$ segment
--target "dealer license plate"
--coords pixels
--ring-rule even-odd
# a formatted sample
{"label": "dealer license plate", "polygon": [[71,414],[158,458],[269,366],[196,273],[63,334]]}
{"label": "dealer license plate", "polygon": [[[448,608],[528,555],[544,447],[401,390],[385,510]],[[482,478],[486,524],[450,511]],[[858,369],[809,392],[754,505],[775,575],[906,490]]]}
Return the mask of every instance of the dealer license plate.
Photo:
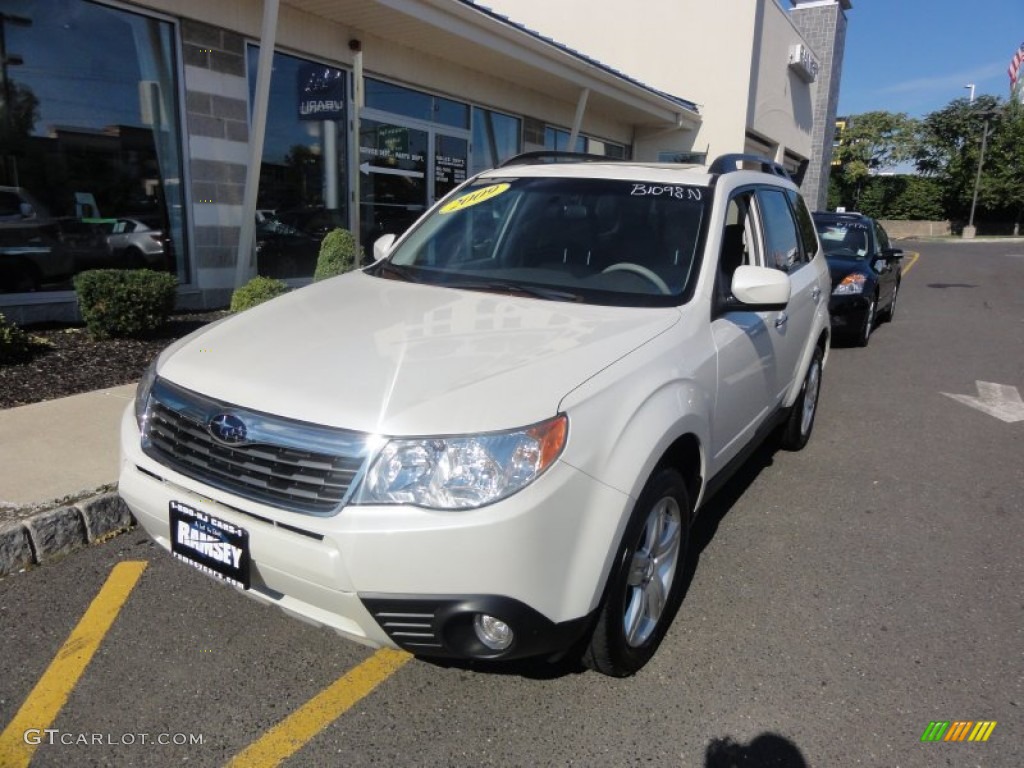
{"label": "dealer license plate", "polygon": [[242,528],[176,501],[170,501],[169,510],[172,554],[178,559],[208,574],[235,586],[248,590],[250,564],[248,532]]}

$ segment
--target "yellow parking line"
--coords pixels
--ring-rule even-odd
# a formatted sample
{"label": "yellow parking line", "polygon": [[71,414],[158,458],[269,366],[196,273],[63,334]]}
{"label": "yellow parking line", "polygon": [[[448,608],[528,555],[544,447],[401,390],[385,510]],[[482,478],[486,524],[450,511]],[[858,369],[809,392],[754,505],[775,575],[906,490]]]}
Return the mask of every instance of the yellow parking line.
{"label": "yellow parking line", "polygon": [[384,648],[341,677],[237,755],[227,764],[229,768],[267,768],[278,765],[297,751],[330,724],[372,691],[412,658],[411,654]]}
{"label": "yellow parking line", "polygon": [[920,253],[911,251],[907,252],[912,256],[910,262],[905,265],[901,271],[901,275],[906,275],[909,271],[914,265],[920,257]]}
{"label": "yellow parking line", "polygon": [[98,594],[12,720],[0,736],[0,765],[10,768],[21,768],[28,765],[37,747],[26,743],[25,732],[31,729],[47,729],[51,726],[104,637],[109,630],[147,565],[144,561],[130,561],[117,564]]}

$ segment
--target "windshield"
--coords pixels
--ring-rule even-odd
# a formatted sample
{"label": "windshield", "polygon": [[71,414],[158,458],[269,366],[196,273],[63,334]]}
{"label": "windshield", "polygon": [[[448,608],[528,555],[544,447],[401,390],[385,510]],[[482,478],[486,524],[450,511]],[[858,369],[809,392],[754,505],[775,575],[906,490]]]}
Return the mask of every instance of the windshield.
{"label": "windshield", "polygon": [[369,270],[372,275],[470,289],[534,296],[540,298],[627,306],[676,305],[687,299],[697,272],[700,234],[710,194],[708,188],[677,184],[649,184],[620,180],[555,178],[490,178],[461,189],[430,214],[386,259]]}
{"label": "windshield", "polygon": [[856,259],[865,259],[869,251],[870,242],[869,227],[860,221],[841,220],[830,220],[816,218],[815,222],[826,256],[830,255]]}

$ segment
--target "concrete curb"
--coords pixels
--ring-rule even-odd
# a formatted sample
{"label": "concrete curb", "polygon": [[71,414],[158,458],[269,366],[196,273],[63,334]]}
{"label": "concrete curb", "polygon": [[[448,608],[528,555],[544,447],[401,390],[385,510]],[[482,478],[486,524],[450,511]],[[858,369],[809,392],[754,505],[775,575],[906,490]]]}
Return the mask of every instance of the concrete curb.
{"label": "concrete curb", "polygon": [[72,505],[41,511],[25,519],[0,523],[0,577],[6,576],[33,565],[43,564],[132,528],[135,521],[128,507],[115,490],[84,498]]}

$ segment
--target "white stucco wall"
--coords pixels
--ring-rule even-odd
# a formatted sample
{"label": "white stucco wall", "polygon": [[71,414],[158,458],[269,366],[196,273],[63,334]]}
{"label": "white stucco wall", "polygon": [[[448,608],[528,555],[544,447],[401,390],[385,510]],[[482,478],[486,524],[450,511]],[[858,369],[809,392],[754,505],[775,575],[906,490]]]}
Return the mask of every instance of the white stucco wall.
{"label": "white stucco wall", "polygon": [[763,32],[759,37],[758,62],[752,73],[752,92],[748,125],[759,134],[770,138],[777,144],[806,158],[810,157],[812,138],[814,83],[806,83],[788,65],[790,47],[804,41],[784,11],[771,0],[764,3]]}
{"label": "white stucco wall", "polygon": [[[789,46],[803,41],[783,8],[774,0],[730,0],[718,3],[694,0],[645,0],[622,13],[622,5],[604,0],[557,0],[557,12],[553,12],[551,0],[478,0],[479,4],[582,52],[651,86],[698,104],[703,122],[697,131],[682,136],[694,151],[708,151],[710,158],[725,152],[744,151],[747,128],[805,157],[810,155],[811,90],[787,67]],[[662,133],[654,137],[638,134],[638,149],[680,142],[680,137]]]}

